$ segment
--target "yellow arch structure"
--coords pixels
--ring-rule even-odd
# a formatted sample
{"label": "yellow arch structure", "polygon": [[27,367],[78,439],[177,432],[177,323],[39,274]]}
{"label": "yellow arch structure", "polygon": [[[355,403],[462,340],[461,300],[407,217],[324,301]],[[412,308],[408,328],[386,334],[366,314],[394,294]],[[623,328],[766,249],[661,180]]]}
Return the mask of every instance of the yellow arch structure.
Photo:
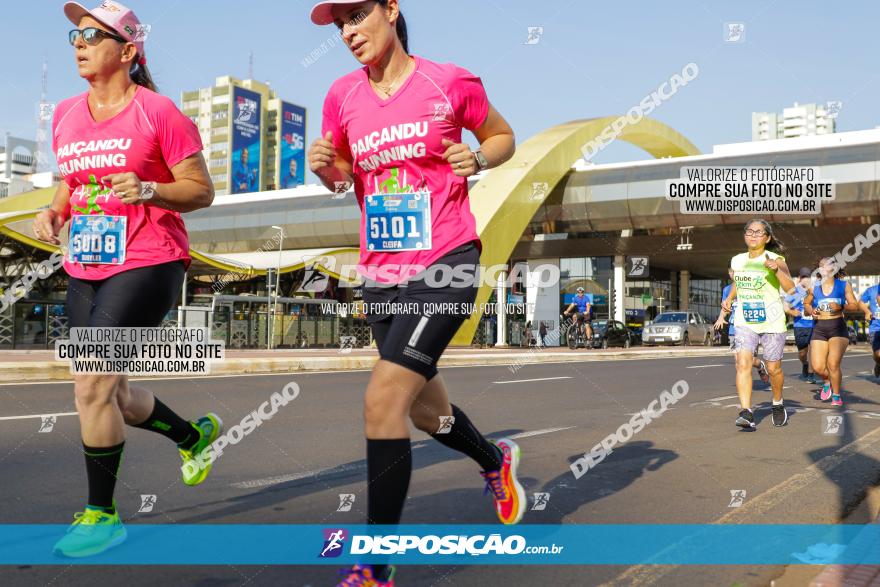
{"label": "yellow arch structure", "polygon": [[[493,171],[470,191],[470,204],[483,245],[481,264],[485,267],[507,263],[528,224],[554,186],[564,178],[575,161],[582,157],[582,148],[595,139],[619,117],[609,117],[574,121],[545,130],[519,145],[513,158]],[[624,126],[617,138],[642,148],[656,158],[698,155],[699,151],[691,142],[671,128],[655,120],[643,118],[637,123]],[[470,346],[482,315],[477,313],[464,322],[450,344],[456,346]],[[480,287],[476,301],[477,305],[488,302],[493,287],[485,284]],[[532,185],[536,183],[546,183],[550,187],[540,199],[534,199]]]}
{"label": "yellow arch structure", "polygon": [[[476,220],[477,230],[483,243],[481,262],[486,267],[507,262],[525,229],[547,195],[566,175],[575,161],[582,157],[582,147],[594,140],[619,117],[612,116],[574,121],[550,128],[532,137],[517,147],[516,155],[475,185],[470,194],[470,206]],[[625,125],[616,138],[640,147],[656,158],[698,155],[699,151],[690,141],[670,127],[649,118],[642,118],[638,123]],[[18,210],[33,210],[46,207],[51,203],[55,188],[47,188],[3,199],[0,203],[0,215]],[[23,213],[0,221],[0,231],[26,244],[51,252],[57,248],[10,229],[8,225],[34,214]],[[451,342],[453,346],[470,346],[481,316],[474,313],[461,327]],[[224,271],[233,268],[192,250],[192,257]],[[478,293],[476,304],[487,302],[493,288],[483,284]],[[549,187],[542,198],[534,199],[532,185],[545,182]],[[323,272],[339,277],[325,267]],[[264,274],[265,271],[254,270],[253,274]],[[282,269],[295,270],[299,266]]]}

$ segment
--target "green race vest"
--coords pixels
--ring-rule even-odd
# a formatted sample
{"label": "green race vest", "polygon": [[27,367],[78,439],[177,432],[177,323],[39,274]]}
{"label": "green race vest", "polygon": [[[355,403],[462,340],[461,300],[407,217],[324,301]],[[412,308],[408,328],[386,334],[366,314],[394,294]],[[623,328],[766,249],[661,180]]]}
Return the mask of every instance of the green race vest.
{"label": "green race vest", "polygon": [[[764,266],[764,253],[754,259],[749,258],[749,252],[733,256],[730,265],[734,272],[737,295],[737,304],[734,317],[735,327],[745,326],[757,333],[786,333],[786,320],[782,298],[779,291],[780,285],[777,275]],[[785,260],[783,256],[766,250],[770,260]]]}

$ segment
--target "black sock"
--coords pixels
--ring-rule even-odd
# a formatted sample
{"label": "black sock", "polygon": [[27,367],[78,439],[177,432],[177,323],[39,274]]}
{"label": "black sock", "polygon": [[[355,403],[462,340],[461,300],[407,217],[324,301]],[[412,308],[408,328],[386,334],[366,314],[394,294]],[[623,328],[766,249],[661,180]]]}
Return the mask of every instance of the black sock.
{"label": "black sock", "polygon": [[192,423],[183,419],[157,398],[154,398],[154,408],[149,417],[144,422],[132,426],[156,432],[165,436],[174,441],[182,449],[187,450],[193,447],[200,439],[200,433]]}
{"label": "black sock", "polygon": [[404,439],[367,439],[368,495],[368,524],[378,524],[393,525],[399,523],[407,492],[411,474],[412,463],[410,438]]}
{"label": "black sock", "polygon": [[432,434],[433,438],[448,447],[465,454],[475,460],[486,472],[501,469],[501,455],[500,450],[483,437],[466,415],[455,405],[451,404],[452,414],[455,419],[451,429],[448,433],[438,434]]}
{"label": "black sock", "polygon": [[[411,440],[407,439],[367,439],[368,495],[368,524],[394,525],[399,523],[407,493],[412,469]],[[375,577],[382,579],[388,566],[387,564],[373,564],[372,568]]]}
{"label": "black sock", "polygon": [[809,372],[808,366],[809,365],[805,363],[803,364],[802,365],[802,373],[804,376],[808,375],[808,370]]}
{"label": "black sock", "polygon": [[125,441],[117,445],[109,447],[89,447],[83,443],[83,449],[85,457],[89,491],[88,505],[103,508],[109,513],[114,513],[113,496],[118,473],[122,458]]}
{"label": "black sock", "polygon": [[388,581],[391,577],[386,576],[386,570],[389,566],[386,564],[371,564],[374,579],[382,581]]}

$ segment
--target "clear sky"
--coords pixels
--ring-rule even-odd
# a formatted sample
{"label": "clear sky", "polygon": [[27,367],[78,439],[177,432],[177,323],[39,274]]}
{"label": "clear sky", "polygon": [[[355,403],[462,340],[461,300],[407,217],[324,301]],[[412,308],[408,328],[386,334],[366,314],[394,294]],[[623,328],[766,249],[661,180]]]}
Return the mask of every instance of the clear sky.
{"label": "clear sky", "polygon": [[[842,101],[838,132],[880,127],[879,4],[876,0],[837,2],[768,0],[637,2],[546,0],[400,0],[409,25],[411,52],[436,61],[457,63],[482,77],[493,105],[510,121],[519,142],[553,125],[577,119],[623,113],[690,62],[698,63],[700,75],[650,116],[672,126],[706,152],[715,144],[750,140],[752,111],[778,111],[794,103]],[[314,64],[304,68],[301,60],[335,34],[335,27],[315,27],[307,17],[313,2],[300,0],[128,0],[143,23],[151,25],[146,51],[152,73],[162,92],[179,102],[181,90],[210,86],[218,75],[247,76],[249,52],[255,53],[255,79],[270,82],[281,98],[305,106],[309,111],[307,143],[318,136],[322,100],[331,82],[359,65],[340,42]],[[35,136],[42,59],[49,60],[49,101],[57,101],[86,89],[78,76],[66,35],[71,26],[63,15],[61,1],[5,2],[0,32],[5,51],[0,80],[0,131],[28,138]],[[631,146],[613,145],[594,159],[599,162],[644,158],[645,154]],[[743,42],[725,43],[723,33],[726,22],[745,23]],[[526,44],[528,26],[545,28],[538,44]],[[98,0],[84,1],[85,6],[98,5]]]}

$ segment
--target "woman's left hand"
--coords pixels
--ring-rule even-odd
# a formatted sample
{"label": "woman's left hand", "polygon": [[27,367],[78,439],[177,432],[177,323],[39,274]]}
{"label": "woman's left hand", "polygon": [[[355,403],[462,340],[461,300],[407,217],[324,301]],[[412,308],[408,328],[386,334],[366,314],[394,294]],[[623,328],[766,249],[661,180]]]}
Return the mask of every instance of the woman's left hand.
{"label": "woman's left hand", "polygon": [[143,204],[141,197],[142,185],[140,180],[136,174],[132,172],[126,172],[124,173],[111,174],[101,179],[105,184],[109,181],[111,188],[116,196],[123,204]]}
{"label": "woman's left hand", "polygon": [[768,269],[774,272],[778,270],[779,266],[775,260],[771,260],[765,252],[765,257],[764,266]]}
{"label": "woman's left hand", "polygon": [[443,155],[443,159],[447,161],[451,166],[455,175],[462,177],[468,177],[476,173],[476,163],[474,155],[467,144],[463,143],[455,143],[449,139],[443,138],[442,145],[447,148]]}

